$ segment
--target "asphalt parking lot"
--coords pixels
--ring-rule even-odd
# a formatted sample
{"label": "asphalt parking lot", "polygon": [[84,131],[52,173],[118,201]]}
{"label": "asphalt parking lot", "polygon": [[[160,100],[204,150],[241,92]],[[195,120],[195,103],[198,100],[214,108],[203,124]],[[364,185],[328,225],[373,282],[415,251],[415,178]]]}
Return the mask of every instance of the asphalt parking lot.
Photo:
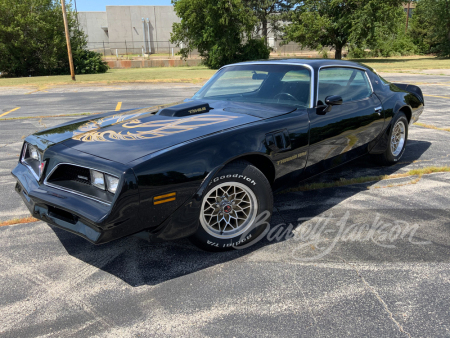
{"label": "asphalt parking lot", "polygon": [[[186,240],[162,243],[150,243],[136,237],[130,237],[100,246],[93,246],[81,238],[41,222],[0,227],[0,337],[82,337],[89,336],[152,337],[156,336],[291,337],[297,336],[318,337],[450,337],[450,173],[436,173],[420,178],[408,177],[313,191],[277,194],[270,235],[256,245],[244,250],[215,254],[199,251]],[[198,85],[178,84],[137,84],[135,85],[57,87],[41,91],[7,88],[0,92],[0,115],[9,113],[0,118],[41,116],[115,110],[120,102],[122,109],[174,102],[189,97],[199,89]],[[327,182],[351,177],[397,174],[424,167],[450,165],[450,132],[411,126],[407,150],[400,163],[391,167],[375,166],[367,156],[315,178],[315,182]],[[24,136],[78,117],[50,117],[0,121],[0,221],[28,216],[28,211],[14,191],[14,181],[10,173],[17,162]],[[449,129],[450,77],[406,74],[383,74],[389,81],[419,84],[425,94],[426,106],[420,122]],[[290,222],[295,236],[286,236]]]}

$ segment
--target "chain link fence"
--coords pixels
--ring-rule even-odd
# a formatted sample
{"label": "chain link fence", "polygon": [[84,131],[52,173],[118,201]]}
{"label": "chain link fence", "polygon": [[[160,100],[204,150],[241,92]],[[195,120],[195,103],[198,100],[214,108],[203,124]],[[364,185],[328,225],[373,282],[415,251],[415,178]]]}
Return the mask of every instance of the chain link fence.
{"label": "chain link fence", "polygon": [[[100,53],[106,57],[109,56],[121,56],[125,55],[134,56],[146,56],[151,55],[168,57],[169,56],[176,56],[181,49],[168,41],[124,41],[122,42],[88,42],[87,47],[90,50]],[[190,54],[194,57],[198,57],[198,52],[195,50]]]}
{"label": "chain link fence", "polygon": [[[98,52],[106,57],[111,56],[122,57],[120,56],[139,57],[150,57],[148,56],[165,58],[176,57],[180,50],[180,48],[168,41],[125,41],[121,42],[88,42],[88,49]],[[276,40],[270,37],[267,42],[272,49],[271,55],[274,56],[287,57],[291,56],[308,57],[322,57],[324,53],[313,50],[302,48],[299,44],[292,42],[283,45],[284,40]],[[195,50],[190,53],[190,58],[199,58],[198,50]],[[334,53],[330,48],[323,49],[328,55],[329,57],[333,57]]]}

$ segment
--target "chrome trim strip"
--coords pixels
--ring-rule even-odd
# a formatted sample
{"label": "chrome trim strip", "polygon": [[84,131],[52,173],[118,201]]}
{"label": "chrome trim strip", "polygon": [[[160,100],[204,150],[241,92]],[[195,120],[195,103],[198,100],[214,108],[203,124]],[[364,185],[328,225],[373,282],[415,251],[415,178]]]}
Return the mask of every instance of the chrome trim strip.
{"label": "chrome trim strip", "polygon": [[43,183],[47,186],[60,190],[71,193],[96,201],[105,205],[106,205],[110,206],[112,203],[107,202],[103,200],[98,199],[86,194],[81,193],[73,190],[64,188],[60,186],[55,185],[50,183]]}
{"label": "chrome trim strip", "polygon": [[287,62],[281,62],[261,61],[255,61],[251,62],[248,62],[232,64],[221,67],[218,71],[228,67],[238,66],[251,65],[257,65],[255,64],[264,65],[270,65],[274,64],[279,65],[289,65],[300,66],[305,67],[309,69],[311,73],[310,95],[310,104],[309,108],[313,108],[314,106],[314,69],[311,65],[299,63]]}
{"label": "chrome trim strip", "polygon": [[331,65],[327,65],[321,66],[319,67],[319,71],[323,68],[334,68],[332,67],[339,68],[353,68],[358,69],[364,71],[366,71],[366,69],[362,67],[350,65],[342,65],[338,64],[334,65],[329,64]]}
{"label": "chrome trim strip", "polygon": [[373,86],[369,76],[366,70],[365,73],[371,87],[372,93],[373,95],[374,91]]}
{"label": "chrome trim strip", "polygon": [[[374,92],[372,84],[369,77],[367,73],[367,70],[361,67],[349,65],[326,65],[318,68],[317,85],[317,99],[319,96],[319,86],[320,74],[320,70],[323,68],[351,68],[363,71],[365,74],[368,80],[371,87],[372,93],[373,94]],[[356,101],[351,101],[354,102],[358,102]],[[366,99],[364,98],[365,99],[360,99],[362,100]]]}
{"label": "chrome trim strip", "polygon": [[62,165],[70,165],[86,169],[93,170],[97,171],[102,173],[116,178],[119,179],[119,185],[120,183],[120,178],[115,175],[102,171],[98,169],[82,166],[76,164],[63,162],[65,163],[60,163],[55,166],[46,177],[43,183],[47,186],[53,187],[53,188],[68,192],[94,200],[107,205],[111,205],[112,203],[107,202],[98,198],[76,191],[59,186],[48,182],[48,180],[57,168]]}

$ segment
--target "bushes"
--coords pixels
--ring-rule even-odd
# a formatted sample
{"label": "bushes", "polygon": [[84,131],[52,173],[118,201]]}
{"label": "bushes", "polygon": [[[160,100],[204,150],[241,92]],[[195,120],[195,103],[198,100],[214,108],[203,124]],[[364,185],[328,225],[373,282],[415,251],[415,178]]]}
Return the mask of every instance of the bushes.
{"label": "bushes", "polygon": [[270,54],[270,50],[265,43],[264,38],[259,39],[252,39],[248,41],[240,48],[240,52],[238,55],[238,61],[256,60],[261,59],[268,59]]}
{"label": "bushes", "polygon": [[417,6],[411,21],[411,28],[409,32],[415,43],[423,53],[427,53],[431,52],[443,57],[450,57],[450,2],[447,0],[421,0],[417,2]]}
{"label": "bushes", "polygon": [[75,70],[76,74],[90,74],[105,73],[109,68],[107,63],[102,60],[102,54],[84,49],[81,49],[74,52],[73,55]]}
{"label": "bushes", "polygon": [[215,45],[204,55],[205,57],[203,63],[207,66],[213,69],[217,69],[227,64],[251,60],[268,59],[270,52],[269,48],[265,44],[264,39],[251,39],[243,45],[238,46],[236,52],[230,53],[230,48],[227,46],[223,46]]}
{"label": "bushes", "polygon": [[405,33],[404,19],[407,19],[402,9],[399,8],[396,21],[391,24],[396,26],[392,32],[382,28],[376,30],[375,38],[366,47],[371,50],[365,51],[361,46],[351,46],[349,53],[349,57],[354,58],[377,57],[384,57],[407,56],[416,54],[421,51],[415,44],[411,36]]}
{"label": "bushes", "polygon": [[370,54],[363,49],[358,47],[353,46],[349,49],[348,56],[348,57],[353,59],[356,58],[365,58]]}
{"label": "bushes", "polygon": [[[63,20],[60,2],[56,0],[24,0],[11,2],[10,0],[0,0],[0,70],[2,76],[13,77],[21,77],[70,74],[70,72]],[[107,68],[98,54],[86,50],[86,36],[78,27],[75,15],[69,3],[67,9],[68,22],[70,30],[71,42],[76,68],[78,74],[105,72]]]}
{"label": "bushes", "polygon": [[380,40],[375,48],[371,50],[370,56],[390,57],[395,56],[407,56],[416,54],[418,52],[418,48],[414,44],[411,39],[402,32],[394,36],[388,37],[384,40]]}

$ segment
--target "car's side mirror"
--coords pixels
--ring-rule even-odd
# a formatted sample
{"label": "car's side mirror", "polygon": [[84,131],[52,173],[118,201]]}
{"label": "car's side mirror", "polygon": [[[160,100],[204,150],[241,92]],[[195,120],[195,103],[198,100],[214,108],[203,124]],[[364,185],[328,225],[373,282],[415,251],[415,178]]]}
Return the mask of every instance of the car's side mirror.
{"label": "car's side mirror", "polygon": [[341,105],[343,104],[343,100],[341,96],[333,95],[329,96],[328,95],[325,99],[325,103],[326,107],[323,112],[326,113],[331,111],[332,107],[333,106],[337,105]]}

